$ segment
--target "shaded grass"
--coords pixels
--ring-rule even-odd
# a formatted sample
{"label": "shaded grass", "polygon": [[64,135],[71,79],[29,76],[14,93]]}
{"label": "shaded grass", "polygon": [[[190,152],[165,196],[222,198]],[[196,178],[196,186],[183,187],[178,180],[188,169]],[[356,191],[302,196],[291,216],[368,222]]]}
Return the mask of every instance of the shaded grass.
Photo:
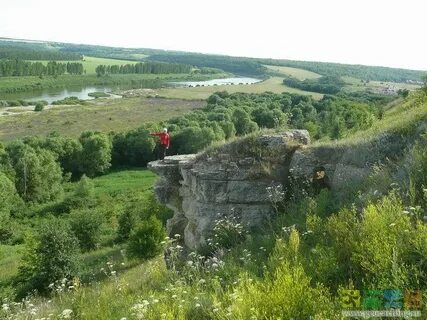
{"label": "shaded grass", "polygon": [[0,245],[0,287],[9,283],[10,283],[11,279],[17,275],[18,271],[18,267],[21,254],[22,246],[20,245],[16,245],[12,246],[8,245]]}
{"label": "shaded grass", "polygon": [[145,122],[156,122],[168,119],[205,106],[205,101],[186,101],[174,99],[148,98],[124,98],[122,99],[108,99],[91,102],[84,106],[73,106],[63,107],[59,106],[42,112],[31,112],[18,115],[8,116],[0,116],[0,140],[11,140],[30,135],[45,135],[53,131],[59,132],[65,136],[78,137],[83,131],[90,130],[96,130],[104,132],[116,131],[127,131],[138,127]]}
{"label": "shaded grass", "polygon": [[160,96],[169,98],[188,99],[205,99],[215,92],[224,90],[230,93],[240,92],[247,93],[262,93],[268,91],[278,93],[286,92],[312,96],[316,99],[320,99],[324,96],[319,93],[310,92],[288,87],[282,84],[283,79],[279,77],[272,77],[268,79],[258,83],[250,85],[227,85],[203,87],[179,88],[164,88],[156,90]]}

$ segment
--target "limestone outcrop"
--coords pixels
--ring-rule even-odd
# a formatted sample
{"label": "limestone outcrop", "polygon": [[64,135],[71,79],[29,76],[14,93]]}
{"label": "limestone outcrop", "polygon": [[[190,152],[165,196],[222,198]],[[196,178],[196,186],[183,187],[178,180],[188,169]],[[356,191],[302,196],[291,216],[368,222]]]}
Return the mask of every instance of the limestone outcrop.
{"label": "limestone outcrop", "polygon": [[172,236],[177,234],[181,235],[187,247],[193,249],[204,243],[218,216],[232,213],[238,217],[241,223],[249,228],[261,226],[274,210],[272,200],[271,189],[282,189],[287,183],[290,162],[295,151],[310,142],[309,133],[304,130],[292,130],[282,134],[261,136],[242,139],[225,145],[217,149],[196,155],[182,155],[167,157],[163,160],[152,162],[147,166],[161,177],[155,185],[155,193],[159,201],[163,203],[174,211],[174,217],[167,222],[168,233]]}
{"label": "limestone outcrop", "polygon": [[208,150],[200,154],[171,156],[162,161],[153,161],[147,166],[161,177],[155,185],[155,192],[158,200],[174,211],[174,217],[168,221],[167,227],[170,237],[179,234],[188,249],[193,250],[204,244],[209,236],[216,221],[219,217],[233,214],[241,224],[249,228],[262,227],[275,211],[275,201],[281,201],[285,198],[275,199],[275,190],[285,191],[300,185],[304,187],[310,184],[314,169],[320,166],[325,169],[333,195],[343,199],[347,197],[346,193],[352,192],[352,185],[358,188],[365,183],[375,167],[387,161],[404,157],[404,150],[408,142],[397,134],[387,133],[381,134],[370,139],[360,139],[355,144],[333,142],[311,145],[308,132],[304,130],[292,130],[279,134],[250,136]]}

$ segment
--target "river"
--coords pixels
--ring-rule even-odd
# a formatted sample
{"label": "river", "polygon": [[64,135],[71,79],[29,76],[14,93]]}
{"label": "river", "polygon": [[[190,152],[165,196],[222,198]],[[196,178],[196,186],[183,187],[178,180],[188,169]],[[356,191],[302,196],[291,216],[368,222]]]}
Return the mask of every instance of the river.
{"label": "river", "polygon": [[[87,86],[85,87],[56,88],[34,91],[30,91],[18,93],[6,93],[0,95],[0,100],[14,100],[37,101],[43,100],[48,102],[49,104],[54,101],[61,100],[68,97],[74,96],[83,100],[95,99],[87,94],[95,92],[103,92],[107,93],[112,91],[121,90],[117,87],[105,86]],[[225,85],[248,85],[263,81],[259,79],[240,77],[236,77],[234,78],[229,78],[215,79],[204,81],[202,81],[169,82],[174,86],[195,87]]]}

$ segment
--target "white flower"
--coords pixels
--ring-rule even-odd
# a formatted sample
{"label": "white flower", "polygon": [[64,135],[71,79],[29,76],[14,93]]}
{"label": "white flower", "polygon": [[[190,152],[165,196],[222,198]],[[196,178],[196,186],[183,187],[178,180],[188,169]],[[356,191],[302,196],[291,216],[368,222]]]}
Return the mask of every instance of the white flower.
{"label": "white flower", "polygon": [[202,306],[198,303],[194,306],[196,307],[200,307]]}
{"label": "white flower", "polygon": [[187,261],[187,265],[190,266],[194,265],[193,264],[193,261]]}
{"label": "white flower", "polygon": [[9,309],[9,305],[5,303],[2,305],[2,310],[7,312]]}
{"label": "white flower", "polygon": [[200,279],[198,283],[201,284],[207,283],[206,282],[206,280],[204,279]]}
{"label": "white flower", "polygon": [[73,312],[71,309],[65,309],[65,311],[64,309],[60,315],[60,318],[63,319],[70,319]]}

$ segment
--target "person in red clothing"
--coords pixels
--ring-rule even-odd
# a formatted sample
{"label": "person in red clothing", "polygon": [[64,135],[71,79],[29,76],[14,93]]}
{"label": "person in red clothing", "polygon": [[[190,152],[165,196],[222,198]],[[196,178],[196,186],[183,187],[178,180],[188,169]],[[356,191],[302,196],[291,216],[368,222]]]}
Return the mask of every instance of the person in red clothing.
{"label": "person in red clothing", "polygon": [[158,147],[158,155],[157,153],[158,159],[163,160],[166,155],[166,150],[169,149],[170,143],[170,137],[167,131],[167,128],[164,128],[163,131],[164,132],[150,133],[151,136],[156,136],[160,137],[160,144]]}

